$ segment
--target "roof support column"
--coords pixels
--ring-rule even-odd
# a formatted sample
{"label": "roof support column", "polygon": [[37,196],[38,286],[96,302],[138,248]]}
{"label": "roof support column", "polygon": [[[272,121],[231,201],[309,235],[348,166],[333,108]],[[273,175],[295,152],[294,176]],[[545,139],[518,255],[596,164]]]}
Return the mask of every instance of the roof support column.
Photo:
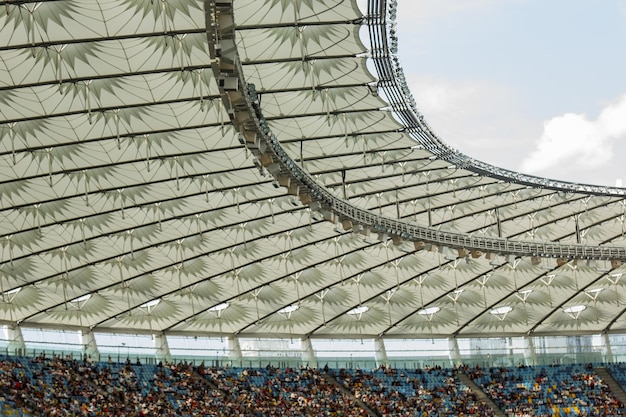
{"label": "roof support column", "polygon": [[456,336],[453,336],[448,339],[449,347],[449,353],[451,361],[453,365],[458,365],[462,364],[461,356],[460,351],[459,345]]}
{"label": "roof support column", "polygon": [[605,332],[603,336],[604,336],[604,341],[606,353],[605,362],[609,363],[613,363],[613,358],[611,344],[610,340],[609,333]]}
{"label": "roof support column", "polygon": [[165,334],[163,333],[153,334],[154,346],[156,350],[156,356],[158,361],[170,361],[171,357],[171,354],[168,342]]}
{"label": "roof support column", "polygon": [[7,333],[9,342],[7,347],[9,355],[23,356],[26,354],[26,349],[24,340],[23,335],[19,326],[7,326]]}
{"label": "roof support column", "polygon": [[383,337],[379,337],[374,339],[375,353],[375,357],[376,363],[378,367],[383,366],[388,367],[389,364]]}
{"label": "roof support column", "polygon": [[301,342],[303,362],[309,367],[314,368],[314,369],[318,367],[318,364],[314,349],[313,348],[311,340],[309,337],[301,338]]}
{"label": "roof support column", "polygon": [[228,354],[227,359],[231,362],[231,366],[243,366],[241,362],[242,362],[242,355],[239,340],[236,336],[232,336],[227,338],[228,350]]}
{"label": "roof support column", "polygon": [[524,339],[526,343],[525,355],[526,365],[531,366],[537,365],[536,364],[536,352],[534,344],[533,337],[530,335],[525,335]]}
{"label": "roof support column", "polygon": [[96,361],[100,361],[100,356],[97,344],[95,339],[95,335],[93,331],[89,330],[82,330],[80,334],[81,342],[83,346],[83,355]]}

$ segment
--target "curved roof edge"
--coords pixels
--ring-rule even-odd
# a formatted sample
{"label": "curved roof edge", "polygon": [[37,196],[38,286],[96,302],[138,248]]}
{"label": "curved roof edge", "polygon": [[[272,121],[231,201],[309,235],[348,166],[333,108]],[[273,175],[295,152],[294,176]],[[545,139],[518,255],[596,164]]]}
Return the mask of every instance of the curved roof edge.
{"label": "curved roof edge", "polygon": [[[405,241],[413,241],[416,250],[427,249],[436,250],[440,247],[450,247],[458,249],[458,257],[505,255],[547,258],[556,258],[563,262],[574,259],[612,260],[620,263],[626,259],[626,247],[558,243],[515,240],[500,238],[477,237],[463,233],[445,232],[429,227],[424,227],[397,219],[391,219],[357,207],[335,196],[290,158],[266,123],[254,86],[245,80],[235,40],[234,12],[232,2],[211,0],[207,2],[207,27],[213,71],[217,80],[223,103],[233,124],[239,133],[239,141],[249,149],[261,167],[267,170],[274,178],[274,187],[286,187],[289,194],[297,196],[302,203],[321,213],[326,221],[341,223],[344,229],[367,235],[375,231],[381,240],[392,239],[395,245]],[[467,169],[478,169],[469,164],[472,159],[453,150],[439,140],[426,126],[416,109],[397,60],[393,56],[386,41],[388,25],[384,16],[389,9],[385,0],[369,0],[368,5],[370,15],[368,19],[372,44],[378,46],[373,54],[382,85],[390,94],[391,104],[402,119],[408,131],[431,144],[435,150],[427,149],[439,157]],[[567,191],[590,192],[580,189],[571,189],[552,185],[549,187]],[[509,181],[522,182],[509,177]]]}
{"label": "curved roof edge", "polygon": [[368,17],[366,21],[369,28],[372,51],[372,57],[379,75],[382,75],[379,85],[391,100],[390,105],[406,127],[411,136],[418,141],[421,146],[438,157],[458,167],[507,182],[512,182],[529,186],[567,192],[576,192],[604,196],[626,196],[626,188],[604,186],[576,183],[534,176],[498,167],[475,159],[451,147],[441,140],[427,123],[424,116],[418,110],[397,55],[398,49],[398,41],[396,29],[397,0],[368,0]]}

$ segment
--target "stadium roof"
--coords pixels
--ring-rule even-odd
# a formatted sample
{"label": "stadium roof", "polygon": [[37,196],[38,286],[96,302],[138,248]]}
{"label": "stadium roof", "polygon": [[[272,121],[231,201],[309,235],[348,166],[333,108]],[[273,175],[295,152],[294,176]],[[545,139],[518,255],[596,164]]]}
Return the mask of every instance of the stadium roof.
{"label": "stadium roof", "polygon": [[624,190],[559,182],[502,170],[452,150],[428,126],[414,105],[395,54],[394,1],[370,0],[367,10],[360,11],[355,0],[102,0],[53,0],[40,2],[0,1],[0,323],[4,325],[120,332],[207,335],[302,337],[449,337],[617,332],[626,331],[624,280],[626,202]]}

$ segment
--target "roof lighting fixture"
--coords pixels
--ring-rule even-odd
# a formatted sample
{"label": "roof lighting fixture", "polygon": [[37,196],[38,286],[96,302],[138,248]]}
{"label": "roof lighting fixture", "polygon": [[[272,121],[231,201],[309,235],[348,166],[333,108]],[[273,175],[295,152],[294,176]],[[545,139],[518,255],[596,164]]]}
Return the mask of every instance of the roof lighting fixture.
{"label": "roof lighting fixture", "polygon": [[420,309],[417,313],[424,316],[431,316],[435,314],[440,311],[440,307],[435,307],[437,306],[433,307],[430,307],[422,309]]}
{"label": "roof lighting fixture", "polygon": [[347,314],[352,315],[361,315],[369,310],[369,307],[367,306],[360,306],[355,308],[354,308],[347,312]]}
{"label": "roof lighting fixture", "polygon": [[507,314],[513,310],[513,308],[509,306],[501,306],[503,307],[498,307],[491,310],[490,309],[490,314],[491,314],[497,317],[500,321],[504,320]]}
{"label": "roof lighting fixture", "polygon": [[576,305],[572,306],[563,308],[563,311],[567,314],[574,319],[578,319],[579,315],[583,311],[588,307],[584,305]]}
{"label": "roof lighting fixture", "polygon": [[285,307],[279,310],[278,309],[278,313],[287,314],[289,315],[299,309],[299,305],[298,304],[294,304]]}
{"label": "roof lighting fixture", "polygon": [[564,312],[569,313],[579,313],[586,309],[586,306],[584,305],[574,305],[576,306],[567,307],[563,309]]}
{"label": "roof lighting fixture", "polygon": [[16,294],[20,291],[22,287],[18,287],[4,292],[3,295],[8,296],[10,296]]}
{"label": "roof lighting fixture", "polygon": [[365,306],[359,306],[354,308],[347,312],[348,315],[354,316],[357,320],[361,320],[363,314],[369,310],[369,307]]}
{"label": "roof lighting fixture", "polygon": [[88,300],[89,299],[90,299],[92,294],[85,294],[85,295],[78,297],[70,301],[70,302],[77,303],[83,302]]}
{"label": "roof lighting fixture", "polygon": [[157,305],[161,300],[160,299],[157,299],[146,302],[139,307],[150,309]]}
{"label": "roof lighting fixture", "polygon": [[526,303],[527,300],[530,295],[533,291],[532,289],[523,289],[525,290],[520,290],[515,293],[516,296],[524,303]]}
{"label": "roof lighting fixture", "polygon": [[214,306],[208,309],[208,311],[215,312],[222,311],[230,306],[228,302],[224,302]]}
{"label": "roof lighting fixture", "polygon": [[593,288],[595,289],[585,290],[585,293],[591,298],[595,300],[600,292],[604,289],[602,288]]}

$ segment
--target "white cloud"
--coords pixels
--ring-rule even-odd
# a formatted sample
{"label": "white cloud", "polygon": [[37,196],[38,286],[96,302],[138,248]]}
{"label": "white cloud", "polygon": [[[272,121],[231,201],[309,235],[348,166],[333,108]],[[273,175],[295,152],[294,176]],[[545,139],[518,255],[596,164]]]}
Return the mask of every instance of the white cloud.
{"label": "white cloud", "polygon": [[[502,45],[515,44],[499,37],[519,35],[519,31],[496,31],[499,43],[491,44],[487,35],[492,29],[502,29],[503,22],[514,24],[514,15],[522,11],[522,18],[536,8],[540,13],[546,5],[536,0],[398,0],[399,54],[418,107],[432,128],[445,142],[474,158],[508,169],[569,181],[610,185],[618,178],[626,178],[626,169],[618,156],[626,153],[626,96],[609,106],[598,104],[599,100],[622,93],[619,77],[611,83],[612,70],[620,64],[601,66],[588,73],[603,76],[590,79],[588,84],[598,87],[573,90],[564,83],[579,78],[571,69],[572,62],[566,59],[545,61],[521,59],[515,48],[502,49]],[[606,41],[593,50],[614,52],[609,35]],[[610,1],[613,9],[621,3],[623,12],[626,0]],[[551,75],[565,70],[562,83]],[[493,64],[487,66],[473,65],[474,59]],[[474,35],[483,37],[480,43],[474,42]],[[557,70],[561,60],[566,65],[563,70]],[[537,69],[549,64],[548,71]],[[548,11],[555,12],[558,8],[548,7]],[[550,20],[542,15],[541,22]],[[553,55],[563,59],[564,54]],[[538,68],[536,62],[544,62]],[[508,58],[515,58],[510,64]]]}
{"label": "white cloud", "polygon": [[474,84],[466,83],[454,83],[447,80],[430,77],[416,80],[412,83],[412,90],[418,94],[420,106],[425,112],[435,114],[458,114],[463,112],[463,109],[467,109],[467,105],[474,100],[477,94],[478,86]]}
{"label": "white cloud", "polygon": [[584,114],[567,113],[553,118],[544,123],[544,130],[535,148],[523,161],[521,165],[521,171],[529,173],[540,173],[557,166],[562,165],[584,169],[592,169],[601,167],[610,161],[614,153],[613,148],[615,140],[626,137],[626,94],[620,99],[604,108],[596,120],[591,120]]}
{"label": "white cloud", "polygon": [[418,108],[434,131],[447,143],[470,156],[480,160],[511,169],[519,164],[519,154],[527,152],[528,147],[533,146],[524,138],[535,137],[541,132],[530,132],[533,125],[519,108],[519,93],[509,87],[483,80],[452,80],[439,77],[409,77],[408,79],[411,90],[414,95]]}

